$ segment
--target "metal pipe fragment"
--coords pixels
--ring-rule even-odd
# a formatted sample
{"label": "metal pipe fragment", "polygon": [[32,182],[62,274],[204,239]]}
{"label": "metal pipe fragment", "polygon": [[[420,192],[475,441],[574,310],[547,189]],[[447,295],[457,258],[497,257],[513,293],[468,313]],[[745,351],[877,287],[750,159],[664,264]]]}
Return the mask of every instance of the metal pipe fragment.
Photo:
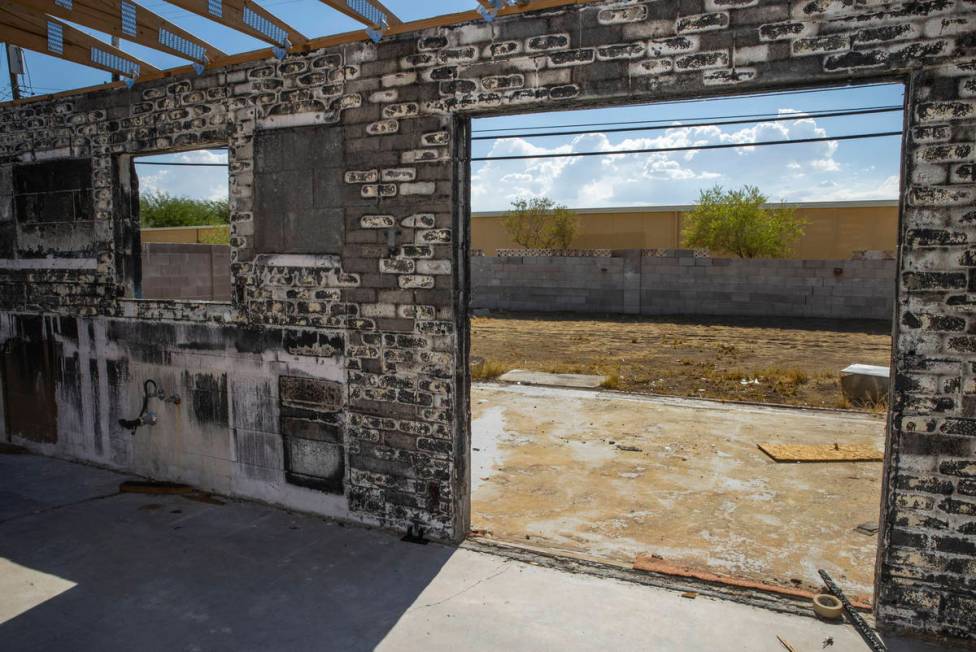
{"label": "metal pipe fragment", "polygon": [[871,650],[874,652],[886,652],[887,648],[874,631],[853,607],[839,587],[825,570],[819,569],[819,573],[828,591],[835,597],[841,601],[844,611],[851,623]]}

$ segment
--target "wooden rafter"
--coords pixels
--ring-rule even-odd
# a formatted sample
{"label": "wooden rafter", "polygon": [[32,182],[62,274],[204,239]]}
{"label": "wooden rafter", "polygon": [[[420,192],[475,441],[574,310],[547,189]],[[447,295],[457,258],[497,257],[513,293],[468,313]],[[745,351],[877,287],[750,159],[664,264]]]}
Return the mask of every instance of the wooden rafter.
{"label": "wooden rafter", "polygon": [[[112,58],[116,58],[138,69],[138,74],[131,76],[142,77],[147,73],[160,72],[156,68],[55,18],[7,0],[0,0],[0,39],[30,50],[112,73],[120,73],[128,76],[133,70],[125,70],[106,64]],[[49,23],[60,28],[61,51],[52,51],[49,41]]]}
{"label": "wooden rafter", "polygon": [[398,25],[403,24],[401,19],[384,5],[380,0],[370,0],[371,3],[379,9],[384,12],[387,17],[388,21],[390,25]]}
{"label": "wooden rafter", "polygon": [[[385,33],[391,35],[408,34],[439,27],[451,26],[468,22],[481,20],[480,14],[474,10],[470,10],[392,25]],[[316,49],[334,47],[363,41],[369,38],[364,29],[340,34],[315,38],[292,48],[292,52],[302,52]],[[586,5],[596,0],[529,0],[528,4],[503,9],[499,11],[499,16],[511,16],[532,11],[577,5]],[[121,83],[115,84],[104,84],[44,95],[39,95],[2,104],[5,106],[24,104],[49,100],[53,98],[68,97],[82,93],[121,87]],[[234,65],[263,60],[273,56],[273,51],[267,47],[257,50],[229,55],[219,65]],[[150,72],[141,78],[146,80],[176,77],[193,73],[193,69],[188,66]]]}
{"label": "wooden rafter", "polygon": [[[320,0],[326,5],[372,28],[380,28],[382,26],[350,7],[345,0]],[[403,23],[396,15],[377,0],[368,0],[375,8],[385,14],[390,25],[398,25]]]}
{"label": "wooden rafter", "polygon": [[[181,58],[203,62],[204,58],[210,62],[216,62],[227,55],[209,43],[198,38],[141,6],[132,3],[136,11],[137,20],[135,34],[123,30],[120,7],[119,3],[108,0],[72,0],[69,8],[52,0],[12,0],[16,3],[46,14],[67,20],[153,49],[160,50]],[[190,53],[171,46],[161,38],[162,30],[200,48],[205,57],[194,56]]]}
{"label": "wooden rafter", "polygon": [[217,4],[221,7],[220,15],[216,15],[210,11],[211,3],[206,0],[166,0],[170,3],[188,11],[276,46],[285,45],[264,32],[245,22],[245,8],[279,29],[285,34],[291,46],[302,46],[309,40],[304,35],[266,10],[255,2],[248,0],[218,0]]}

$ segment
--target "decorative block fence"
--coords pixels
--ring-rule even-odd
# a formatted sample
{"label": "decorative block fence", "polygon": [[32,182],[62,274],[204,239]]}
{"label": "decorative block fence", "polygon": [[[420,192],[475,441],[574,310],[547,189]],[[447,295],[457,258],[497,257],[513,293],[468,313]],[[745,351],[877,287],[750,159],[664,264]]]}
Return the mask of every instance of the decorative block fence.
{"label": "decorative block fence", "polygon": [[478,256],[471,258],[472,308],[511,311],[613,313],[655,315],[763,316],[891,320],[894,308],[896,261],[881,259],[847,260],[783,260],[710,258],[689,250],[642,250],[574,252],[525,251],[535,255],[515,255],[522,252],[510,250],[497,257]]}
{"label": "decorative block fence", "polygon": [[152,243],[142,245],[142,298],[162,300],[188,300],[229,302],[231,298],[230,247],[226,245]]}

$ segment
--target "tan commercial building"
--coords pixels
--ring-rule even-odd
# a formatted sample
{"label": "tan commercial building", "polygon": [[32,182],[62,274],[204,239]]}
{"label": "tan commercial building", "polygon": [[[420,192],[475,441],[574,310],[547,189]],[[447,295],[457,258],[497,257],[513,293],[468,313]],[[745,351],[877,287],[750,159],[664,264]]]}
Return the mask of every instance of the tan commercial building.
{"label": "tan commercial building", "polygon": [[[784,204],[797,210],[797,214],[806,221],[805,235],[795,244],[792,259],[849,259],[855,251],[894,251],[897,245],[898,213],[898,200],[878,200],[851,202],[823,202]],[[575,209],[580,218],[580,230],[572,247],[579,249],[680,249],[683,218],[694,206],[685,205],[617,208]],[[521,248],[510,239],[504,224],[505,212],[477,212],[472,214],[472,248],[490,256],[500,249]],[[142,229],[142,243],[198,243],[213,244],[220,241],[219,234],[226,233],[227,227],[217,226]]]}
{"label": "tan commercial building", "polygon": [[[806,221],[805,234],[795,245],[792,257],[799,259],[847,259],[856,251],[894,251],[897,245],[898,219],[898,200],[878,200],[874,201],[797,203],[783,205],[795,208],[799,216]],[[680,249],[683,218],[694,206],[672,206],[586,209],[575,209],[580,217],[580,230],[572,247],[580,249]],[[504,224],[504,212],[481,212],[472,215],[472,248],[483,251],[485,255],[494,255],[498,249],[519,248],[509,237]]]}

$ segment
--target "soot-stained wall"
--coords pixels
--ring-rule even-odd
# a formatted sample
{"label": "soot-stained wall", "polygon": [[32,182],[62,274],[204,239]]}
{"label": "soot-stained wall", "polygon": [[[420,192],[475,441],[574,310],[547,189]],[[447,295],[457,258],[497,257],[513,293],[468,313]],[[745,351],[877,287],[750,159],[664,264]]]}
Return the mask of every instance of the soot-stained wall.
{"label": "soot-stained wall", "polygon": [[[659,0],[591,3],[386,38],[381,44],[358,43],[210,71],[206,74],[4,108],[0,115],[0,229],[4,237],[0,287],[7,387],[24,386],[16,357],[33,345],[52,352],[57,413],[46,439],[12,429],[14,438],[46,451],[392,528],[420,525],[436,538],[459,539],[468,525],[467,284],[467,165],[456,160],[467,150],[467,115],[542,110],[884,79],[907,83],[907,123],[892,404],[880,541],[877,617],[884,627],[973,639],[976,608],[976,322],[976,260],[969,240],[976,237],[976,1],[950,0],[886,3],[875,0]],[[231,304],[195,304],[132,300],[135,216],[127,179],[133,154],[229,145],[234,296]],[[60,230],[43,239],[12,227],[16,169],[44,160],[90,160],[92,208],[90,240]],[[261,139],[309,128],[329,129],[343,177],[324,194],[266,201],[280,191],[258,157]],[[129,435],[115,420],[136,413],[144,380],[151,377],[187,400],[162,406],[160,425]],[[43,222],[70,223],[66,209]],[[287,225],[310,229],[297,238]]]}

